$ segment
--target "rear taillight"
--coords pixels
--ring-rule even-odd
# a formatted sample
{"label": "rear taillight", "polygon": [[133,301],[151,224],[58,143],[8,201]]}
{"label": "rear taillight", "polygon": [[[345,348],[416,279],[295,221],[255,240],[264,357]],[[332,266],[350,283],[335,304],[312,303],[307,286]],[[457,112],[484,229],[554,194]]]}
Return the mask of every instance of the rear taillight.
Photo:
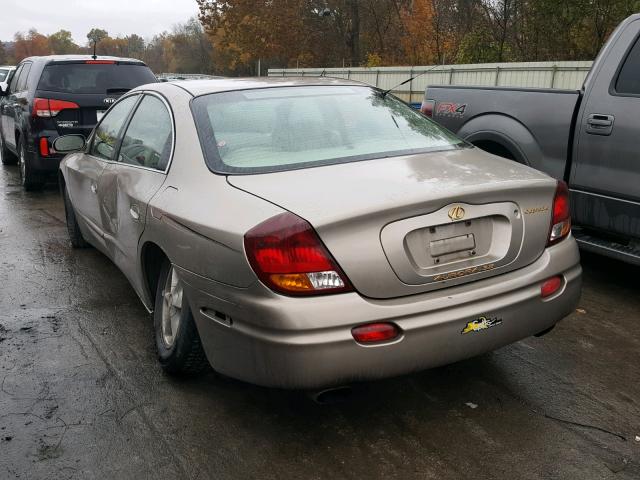
{"label": "rear taillight", "polygon": [[400,335],[400,329],[395,325],[391,323],[371,323],[352,328],[352,335],[356,341],[363,344],[367,344],[390,341],[396,338]]}
{"label": "rear taillight", "polygon": [[421,111],[421,113],[428,117],[433,118],[433,115],[435,107],[435,101],[433,100],[424,100],[422,103],[420,111]]}
{"label": "rear taillight", "polygon": [[80,109],[79,105],[73,102],[53,99],[36,98],[34,99],[32,116],[37,117],[42,117],[44,118],[57,116],[62,110],[71,109]]}
{"label": "rear taillight", "polygon": [[244,243],[247,257],[253,269],[261,281],[274,291],[290,295],[314,295],[345,292],[353,290],[350,283],[309,223],[294,214],[287,212],[271,218],[253,228],[245,234]]}
{"label": "rear taillight", "polygon": [[569,193],[567,185],[564,181],[559,181],[557,187],[554,199],[551,224],[548,242],[548,246],[552,245],[567,237],[571,230],[571,221],[570,210]]}

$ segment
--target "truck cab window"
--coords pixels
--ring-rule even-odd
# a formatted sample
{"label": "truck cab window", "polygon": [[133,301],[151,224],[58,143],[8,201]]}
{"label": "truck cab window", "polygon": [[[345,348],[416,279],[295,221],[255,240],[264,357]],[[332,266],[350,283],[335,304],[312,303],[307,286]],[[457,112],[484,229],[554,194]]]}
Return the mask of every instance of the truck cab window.
{"label": "truck cab window", "polygon": [[640,95],[640,40],[637,40],[631,51],[626,59],[624,64],[620,72],[617,80],[615,89],[617,93],[622,94]]}

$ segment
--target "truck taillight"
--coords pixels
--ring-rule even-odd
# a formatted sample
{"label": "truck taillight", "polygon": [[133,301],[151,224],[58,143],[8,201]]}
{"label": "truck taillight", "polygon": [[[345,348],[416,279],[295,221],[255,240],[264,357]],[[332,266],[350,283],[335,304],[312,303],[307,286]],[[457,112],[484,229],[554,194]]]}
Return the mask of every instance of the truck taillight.
{"label": "truck taillight", "polygon": [[79,105],[73,102],[55,99],[35,98],[33,105],[32,116],[44,118],[53,117],[57,116],[62,110],[71,109],[80,109]]}
{"label": "truck taillight", "polygon": [[435,100],[424,100],[422,103],[420,111],[421,111],[421,113],[428,117],[433,118],[433,115],[435,107]]}
{"label": "truck taillight", "polygon": [[548,246],[552,245],[567,237],[571,230],[571,223],[570,208],[569,193],[567,185],[564,181],[558,181],[556,192],[554,198],[552,216],[548,242]]}
{"label": "truck taillight", "polygon": [[246,233],[244,239],[245,251],[250,264],[258,277],[265,285],[277,292],[289,295],[314,295],[345,292],[353,290],[350,283],[309,223],[294,214],[287,212],[271,218],[253,228]]}

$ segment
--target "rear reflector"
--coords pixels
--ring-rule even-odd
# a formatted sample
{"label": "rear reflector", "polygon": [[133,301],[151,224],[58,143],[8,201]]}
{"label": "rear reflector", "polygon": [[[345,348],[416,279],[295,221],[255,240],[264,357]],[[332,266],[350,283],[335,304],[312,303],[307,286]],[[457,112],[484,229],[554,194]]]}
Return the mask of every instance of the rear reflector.
{"label": "rear reflector", "polygon": [[389,341],[397,338],[400,334],[400,329],[395,325],[391,323],[372,323],[354,327],[351,332],[355,340],[360,343],[366,344]]}
{"label": "rear reflector", "polygon": [[40,155],[44,157],[46,157],[50,155],[48,140],[49,139],[45,137],[41,137],[39,143],[39,147]]}
{"label": "rear reflector", "polygon": [[54,99],[36,98],[34,99],[32,116],[45,118],[57,116],[62,110],[71,109],[80,109],[79,105],[73,102]]}
{"label": "rear reflector", "polygon": [[420,109],[421,113],[428,117],[432,118],[435,106],[435,101],[433,100],[424,100],[422,104]]}
{"label": "rear reflector", "polygon": [[562,286],[563,281],[561,276],[556,276],[549,279],[542,283],[541,288],[541,297],[546,298],[554,294],[559,291]]}
{"label": "rear reflector", "polygon": [[245,234],[244,242],[246,254],[250,264],[259,279],[272,290],[290,295],[313,295],[344,292],[352,290],[348,280],[309,223],[294,214],[287,212],[271,218],[253,228]]}

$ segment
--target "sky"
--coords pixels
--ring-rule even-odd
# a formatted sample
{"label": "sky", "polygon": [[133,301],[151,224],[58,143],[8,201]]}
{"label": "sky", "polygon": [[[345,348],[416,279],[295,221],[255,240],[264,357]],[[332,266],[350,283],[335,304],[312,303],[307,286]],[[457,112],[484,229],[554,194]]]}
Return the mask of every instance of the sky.
{"label": "sky", "polygon": [[86,34],[94,27],[105,29],[111,37],[124,36],[135,33],[146,39],[171,28],[175,23],[182,23],[198,13],[196,0],[0,0],[0,41],[12,41],[16,30],[25,32],[34,27],[40,32],[48,35],[61,29],[70,30],[76,43],[84,45],[87,41]]}

